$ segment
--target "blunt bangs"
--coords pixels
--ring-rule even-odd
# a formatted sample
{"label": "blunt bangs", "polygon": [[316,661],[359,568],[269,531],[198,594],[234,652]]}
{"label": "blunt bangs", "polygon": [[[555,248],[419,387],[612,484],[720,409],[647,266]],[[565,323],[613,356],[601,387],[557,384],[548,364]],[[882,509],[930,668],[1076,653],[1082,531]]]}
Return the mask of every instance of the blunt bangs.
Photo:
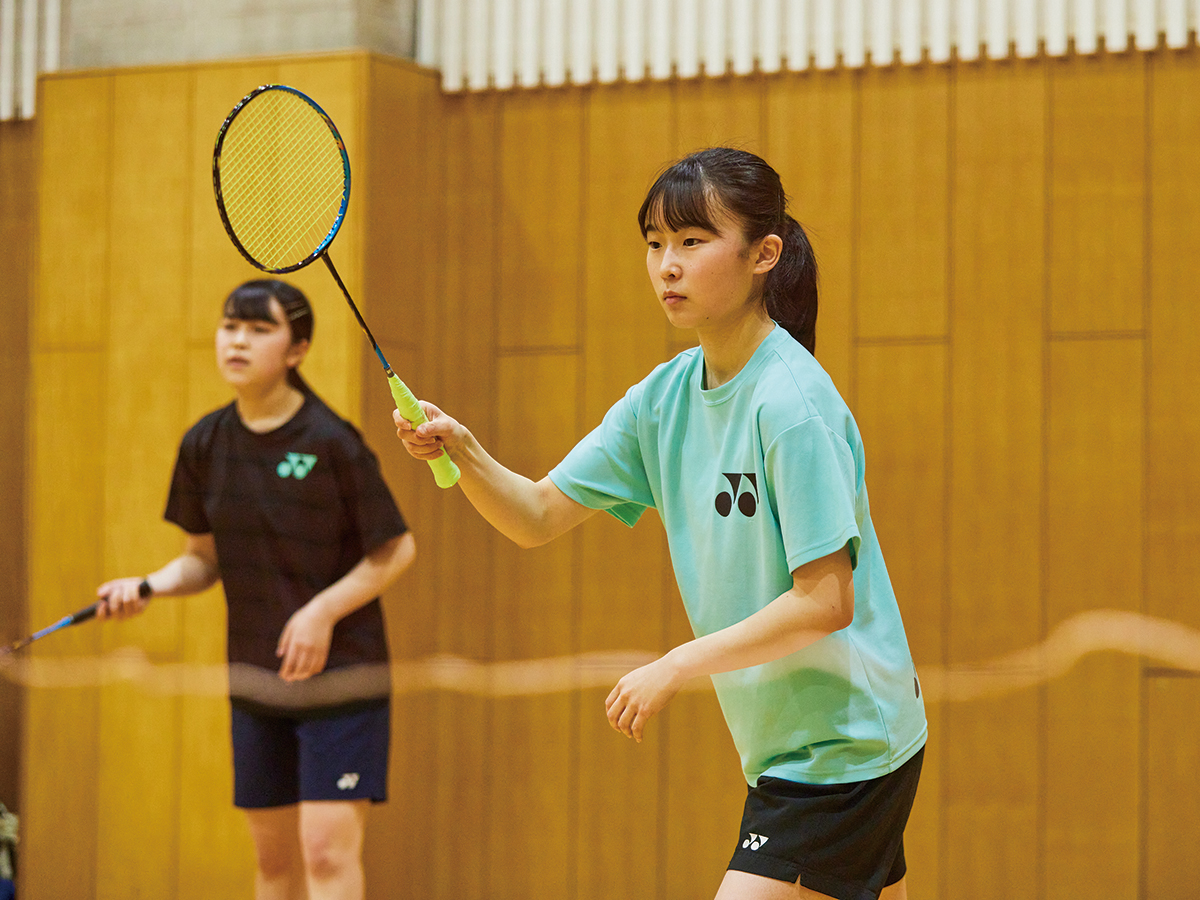
{"label": "blunt bangs", "polygon": [[311,340],[314,325],[312,309],[306,297],[300,290],[285,282],[267,279],[261,279],[244,283],[233,291],[225,301],[222,314],[227,318],[249,321],[273,321],[270,304],[272,299],[276,300],[282,308],[286,322],[290,329],[293,341]]}
{"label": "blunt bangs", "polygon": [[223,317],[245,321],[259,321],[274,322],[269,304],[274,295],[266,287],[244,285],[228,296],[223,309]]}
{"label": "blunt bangs", "polygon": [[714,199],[705,178],[703,170],[697,162],[689,160],[673,167],[660,175],[648,193],[638,214],[639,227],[644,238],[649,230],[662,231],[677,231],[690,227],[696,227],[717,233],[713,217]]}

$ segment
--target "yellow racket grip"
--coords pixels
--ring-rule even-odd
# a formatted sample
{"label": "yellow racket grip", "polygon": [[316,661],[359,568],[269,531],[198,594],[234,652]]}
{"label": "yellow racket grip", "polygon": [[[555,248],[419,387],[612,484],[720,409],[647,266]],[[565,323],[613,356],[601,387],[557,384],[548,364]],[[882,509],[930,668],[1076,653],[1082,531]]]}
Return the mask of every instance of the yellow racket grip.
{"label": "yellow racket grip", "polygon": [[[415,426],[427,422],[428,420],[412,392],[394,373],[388,373],[388,382],[397,408],[403,417]],[[437,459],[428,461],[437,485],[442,488],[452,487],[459,479],[460,472],[457,466],[444,451]]]}

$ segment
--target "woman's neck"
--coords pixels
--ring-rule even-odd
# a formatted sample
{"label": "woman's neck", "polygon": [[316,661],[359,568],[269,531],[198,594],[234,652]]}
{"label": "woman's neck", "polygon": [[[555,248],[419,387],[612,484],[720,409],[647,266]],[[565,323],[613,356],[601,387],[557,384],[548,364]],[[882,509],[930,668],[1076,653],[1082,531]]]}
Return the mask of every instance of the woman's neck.
{"label": "woman's neck", "polygon": [[250,430],[257,433],[267,433],[287,423],[299,410],[304,402],[304,394],[285,380],[278,383],[263,391],[257,391],[245,388],[237,392],[236,405],[239,416],[243,424]]}
{"label": "woman's neck", "polygon": [[763,341],[774,330],[775,324],[763,311],[760,315],[747,316],[726,327],[715,329],[702,329],[697,332],[704,356],[705,374],[704,389],[712,390],[733,379],[743,368]]}

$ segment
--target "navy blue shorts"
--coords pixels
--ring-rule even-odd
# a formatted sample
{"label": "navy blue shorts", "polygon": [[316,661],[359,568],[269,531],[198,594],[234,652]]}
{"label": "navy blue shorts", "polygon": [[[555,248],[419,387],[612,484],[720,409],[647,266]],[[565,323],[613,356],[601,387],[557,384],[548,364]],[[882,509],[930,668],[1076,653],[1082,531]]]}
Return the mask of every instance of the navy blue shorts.
{"label": "navy blue shorts", "polygon": [[386,800],[390,733],[390,702],[386,698],[377,702],[319,716],[302,717],[251,712],[235,703],[232,707],[232,730],[235,806],[245,809],[259,809],[292,805],[302,801],[357,800],[367,799],[377,803]]}
{"label": "navy blue shorts", "polygon": [[738,844],[728,868],[800,885],[841,900],[876,900],[883,887],[896,883],[906,874],[903,834],[916,793],[924,754],[924,747],[892,773],[871,780],[841,784],[806,784],[770,777],[759,778],[757,786],[749,789]]}

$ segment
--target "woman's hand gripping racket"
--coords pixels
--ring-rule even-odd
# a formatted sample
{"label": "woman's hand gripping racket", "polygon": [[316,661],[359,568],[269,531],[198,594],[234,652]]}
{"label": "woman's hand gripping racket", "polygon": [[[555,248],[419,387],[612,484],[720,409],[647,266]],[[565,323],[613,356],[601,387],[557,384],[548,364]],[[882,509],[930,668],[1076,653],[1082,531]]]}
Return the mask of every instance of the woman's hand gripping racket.
{"label": "woman's hand gripping racket", "polygon": [[[326,251],[341,227],[348,204],[350,188],[350,165],[342,138],[330,118],[309,96],[284,85],[265,85],[254,90],[237,104],[219,129],[213,156],[213,176],[217,205],[224,225],[235,246],[250,263],[266,272],[280,274],[297,270],[320,258],[326,264],[383,366],[398,410],[416,426],[428,421],[413,394],[393,372]],[[454,486],[460,475],[457,467],[445,453],[429,462],[440,488]]]}
{"label": "woman's hand gripping racket", "polygon": [[[4,647],[0,647],[0,658],[10,655],[36,641],[64,628],[84,622],[96,617],[101,601],[97,602],[64,617],[53,624],[29,636]],[[152,593],[149,583],[143,578],[137,590],[138,597],[142,600],[148,600]]]}

